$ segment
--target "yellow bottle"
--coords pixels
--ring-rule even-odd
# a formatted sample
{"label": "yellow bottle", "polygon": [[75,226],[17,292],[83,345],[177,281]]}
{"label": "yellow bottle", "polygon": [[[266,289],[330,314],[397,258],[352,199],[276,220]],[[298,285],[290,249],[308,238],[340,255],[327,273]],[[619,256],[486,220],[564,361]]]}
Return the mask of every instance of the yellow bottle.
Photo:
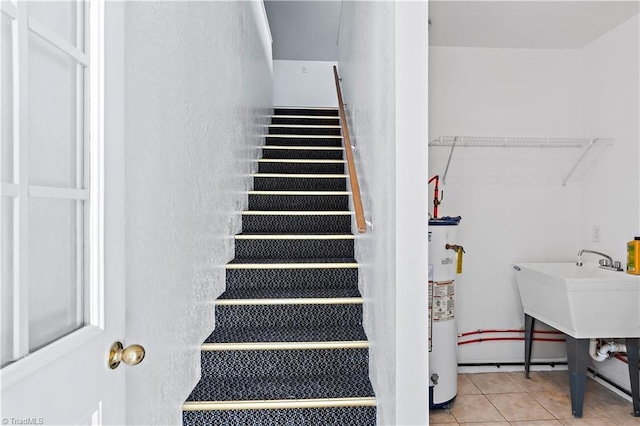
{"label": "yellow bottle", "polygon": [[628,256],[627,267],[627,273],[631,274],[640,275],[640,237],[635,237],[634,240],[627,243],[627,252]]}

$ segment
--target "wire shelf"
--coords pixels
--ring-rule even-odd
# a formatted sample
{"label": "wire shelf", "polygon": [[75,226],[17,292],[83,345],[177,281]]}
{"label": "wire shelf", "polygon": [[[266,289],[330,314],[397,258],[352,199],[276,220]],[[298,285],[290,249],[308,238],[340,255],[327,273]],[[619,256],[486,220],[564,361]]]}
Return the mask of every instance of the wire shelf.
{"label": "wire shelf", "polygon": [[441,181],[445,183],[449,168],[452,158],[454,149],[458,147],[462,148],[466,147],[493,148],[560,148],[581,150],[582,151],[577,161],[563,180],[562,184],[565,186],[578,167],[589,153],[593,147],[597,145],[604,146],[611,146],[612,139],[594,138],[551,138],[529,137],[500,137],[478,136],[441,136],[429,142],[429,147],[451,147],[445,170]]}
{"label": "wire shelf", "polygon": [[478,136],[441,136],[429,142],[429,146],[436,147],[450,147],[455,145],[457,147],[480,147],[503,148],[572,148],[581,149],[598,141],[600,139],[580,138],[551,138],[529,137],[500,137]]}

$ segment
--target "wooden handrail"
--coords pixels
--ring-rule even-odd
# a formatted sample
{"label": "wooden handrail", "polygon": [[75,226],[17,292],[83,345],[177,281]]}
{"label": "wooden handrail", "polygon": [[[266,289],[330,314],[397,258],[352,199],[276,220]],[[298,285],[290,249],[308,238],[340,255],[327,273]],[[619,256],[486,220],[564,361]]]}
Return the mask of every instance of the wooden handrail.
{"label": "wooden handrail", "polygon": [[367,229],[357,175],[348,128],[340,84],[340,80],[336,66],[333,66],[334,75],[340,113],[344,149],[346,154],[348,169],[349,173],[351,190],[355,213],[356,225],[359,233],[365,233]]}

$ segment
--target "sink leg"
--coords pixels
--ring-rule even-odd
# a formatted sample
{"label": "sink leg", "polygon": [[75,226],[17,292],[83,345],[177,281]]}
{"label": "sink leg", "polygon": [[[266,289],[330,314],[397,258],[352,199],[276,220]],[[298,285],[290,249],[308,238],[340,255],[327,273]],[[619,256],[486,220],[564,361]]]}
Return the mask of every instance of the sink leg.
{"label": "sink leg", "polygon": [[576,339],[570,336],[565,335],[567,350],[570,387],[572,410],[573,415],[577,418],[582,417],[585,390],[586,388],[586,377],[589,355],[589,339]]}
{"label": "sink leg", "polygon": [[633,406],[633,416],[640,417],[640,394],[639,357],[639,338],[626,338],[625,341],[627,349],[628,367],[631,387]]}
{"label": "sink leg", "polygon": [[530,377],[529,373],[530,371],[531,354],[533,341],[533,333],[535,322],[535,318],[527,314],[525,314],[525,369],[525,378],[529,379]]}

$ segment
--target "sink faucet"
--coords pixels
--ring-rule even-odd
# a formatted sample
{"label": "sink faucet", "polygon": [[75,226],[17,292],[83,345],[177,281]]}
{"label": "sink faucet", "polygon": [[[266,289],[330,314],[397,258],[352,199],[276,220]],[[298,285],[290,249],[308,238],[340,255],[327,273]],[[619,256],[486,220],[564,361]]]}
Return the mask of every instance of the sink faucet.
{"label": "sink faucet", "polygon": [[616,271],[622,271],[621,264],[617,260],[615,263],[611,257],[603,253],[585,249],[583,249],[578,252],[578,259],[576,263],[577,266],[583,266],[582,257],[583,253],[589,253],[598,255],[604,258],[599,261],[600,268]]}

